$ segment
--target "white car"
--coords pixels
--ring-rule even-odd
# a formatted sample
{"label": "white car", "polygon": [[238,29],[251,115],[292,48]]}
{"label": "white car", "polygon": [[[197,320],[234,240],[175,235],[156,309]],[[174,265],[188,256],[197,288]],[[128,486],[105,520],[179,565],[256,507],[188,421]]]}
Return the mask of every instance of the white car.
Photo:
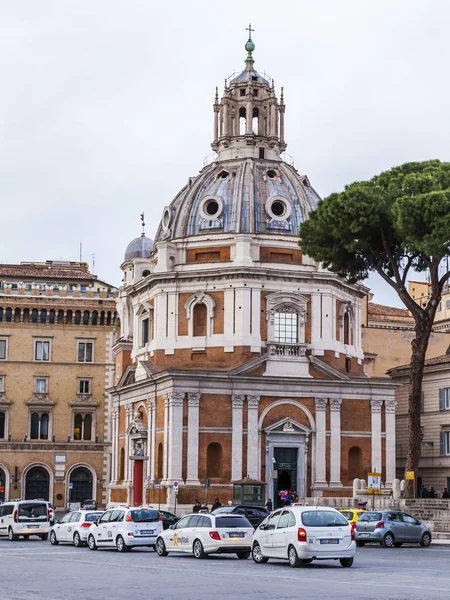
{"label": "white car", "polygon": [[246,559],[250,556],[252,535],[254,530],[252,525],[244,516],[232,514],[202,514],[194,513],[181,518],[178,522],[160,534],[156,541],[156,550],[159,556],[166,556],[170,552],[182,552],[193,554],[197,559],[205,558],[208,554],[217,553],[236,553],[239,559]]}
{"label": "white car", "polygon": [[0,537],[7,537],[11,541],[17,540],[20,535],[27,540],[31,534],[39,537],[43,540],[47,540],[50,527],[50,514],[48,502],[36,500],[13,500],[0,505]]}
{"label": "white car", "polygon": [[73,543],[77,548],[87,543],[88,533],[94,522],[102,516],[103,511],[92,511],[80,509],[66,514],[63,518],[53,525],[50,531],[50,544],[57,545],[61,542],[66,542]]}
{"label": "white car", "polygon": [[136,546],[148,546],[154,549],[157,536],[163,531],[162,518],[158,511],[150,507],[121,507],[108,510],[93,524],[88,535],[88,546],[91,551],[100,548],[115,547],[120,552],[125,552]]}
{"label": "white car", "polygon": [[356,553],[356,545],[352,528],[346,518],[333,508],[327,507],[303,506],[294,505],[277,510],[265,519],[254,532],[252,543],[252,558],[257,563],[265,563],[271,558],[287,559],[291,567],[297,567],[301,565],[310,563],[314,560],[339,560],[343,567],[351,567]]}

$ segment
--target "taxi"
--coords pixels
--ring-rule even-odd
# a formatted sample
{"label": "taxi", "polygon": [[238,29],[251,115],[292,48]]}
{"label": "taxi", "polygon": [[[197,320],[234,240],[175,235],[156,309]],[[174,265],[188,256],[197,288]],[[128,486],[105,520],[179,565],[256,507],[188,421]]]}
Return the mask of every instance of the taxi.
{"label": "taxi", "polygon": [[87,543],[88,533],[94,522],[98,520],[102,515],[104,511],[96,511],[80,509],[66,514],[63,518],[59,520],[51,527],[50,534],[50,544],[57,545],[61,542],[73,543],[77,547],[83,546]]}
{"label": "taxi", "polygon": [[368,511],[361,509],[348,508],[350,509],[339,509],[339,511],[349,522],[352,526],[353,530],[354,529],[359,518],[361,514],[362,514]]}
{"label": "taxi", "polygon": [[158,535],[156,542],[156,550],[159,556],[166,556],[171,552],[180,552],[192,554],[198,559],[202,559],[212,553],[235,553],[239,559],[246,559],[250,556],[252,535],[254,530],[250,522],[244,516],[232,514],[202,514],[194,513],[183,517],[175,524]]}

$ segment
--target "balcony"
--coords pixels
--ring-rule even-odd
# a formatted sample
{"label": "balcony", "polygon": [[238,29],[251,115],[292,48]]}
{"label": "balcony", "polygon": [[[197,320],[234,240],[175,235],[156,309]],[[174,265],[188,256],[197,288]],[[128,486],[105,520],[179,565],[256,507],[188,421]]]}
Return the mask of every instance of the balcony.
{"label": "balcony", "polygon": [[304,343],[297,343],[267,342],[268,356],[266,364],[266,371],[264,375],[274,376],[278,377],[282,376],[291,377],[311,377],[309,370],[309,361],[306,352],[309,344]]}
{"label": "balcony", "polygon": [[268,349],[268,353],[270,357],[280,357],[293,359],[302,357],[306,357],[306,352],[308,345],[304,343],[291,344],[291,343],[272,342],[268,342],[267,345]]}

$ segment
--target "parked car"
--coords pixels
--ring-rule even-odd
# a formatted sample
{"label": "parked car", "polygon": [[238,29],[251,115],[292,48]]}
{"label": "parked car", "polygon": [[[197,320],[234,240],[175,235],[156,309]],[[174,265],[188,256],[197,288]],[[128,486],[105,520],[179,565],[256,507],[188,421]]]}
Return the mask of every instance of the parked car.
{"label": "parked car", "polygon": [[88,533],[94,522],[104,514],[100,511],[92,511],[81,509],[80,510],[67,513],[63,518],[59,520],[52,527],[50,531],[50,544],[57,545],[61,542],[73,543],[77,547],[87,544]]}
{"label": "parked car", "polygon": [[116,547],[119,552],[125,552],[136,546],[147,546],[155,548],[156,540],[157,536],[163,531],[162,517],[158,511],[154,509],[145,507],[137,507],[135,508],[126,507],[107,510],[98,520],[93,523],[88,536],[88,546],[90,550],[96,550],[99,548],[112,547]]}
{"label": "parked car", "polygon": [[169,528],[172,525],[176,524],[179,520],[180,518],[173,514],[167,511],[159,510],[161,511],[159,511],[162,517],[163,529],[165,530]]}
{"label": "parked car", "polygon": [[83,508],[87,510],[97,510],[97,504],[96,500],[92,499],[88,499],[83,501],[81,508]]}
{"label": "parked car", "polygon": [[252,543],[252,558],[257,563],[265,563],[271,558],[287,559],[291,568],[310,563],[314,560],[339,560],[343,567],[351,567],[356,553],[356,547],[352,528],[346,518],[333,508],[327,507],[305,506],[294,505],[279,509],[266,518],[254,532]]}
{"label": "parked car", "polygon": [[240,505],[223,506],[213,511],[212,510],[212,514],[236,514],[244,516],[248,519],[255,529],[270,513],[264,506],[255,505],[239,504]]}
{"label": "parked car", "polygon": [[356,523],[355,536],[357,546],[361,547],[368,543],[378,543],[387,548],[394,547],[401,547],[403,543],[419,543],[422,547],[427,547],[431,544],[432,538],[431,530],[414,517],[406,513],[395,510],[389,511],[369,511],[362,515]]}
{"label": "parked car", "polygon": [[11,541],[17,540],[20,535],[27,540],[31,535],[35,535],[39,537],[43,540],[47,540],[50,529],[51,512],[47,501],[33,500],[17,500],[3,503],[0,507],[0,537],[7,537]]}
{"label": "parked car", "polygon": [[156,550],[159,556],[166,556],[170,552],[181,552],[193,554],[195,558],[201,559],[212,553],[236,553],[239,559],[248,559],[250,553],[253,528],[250,522],[242,515],[219,513],[201,514],[195,513],[182,518],[167,530],[159,534],[156,543]]}
{"label": "parked car", "polygon": [[354,528],[355,528],[357,520],[359,519],[360,515],[366,512],[366,511],[362,509],[357,509],[352,508],[348,509],[340,509],[339,511],[349,522],[352,526]]}

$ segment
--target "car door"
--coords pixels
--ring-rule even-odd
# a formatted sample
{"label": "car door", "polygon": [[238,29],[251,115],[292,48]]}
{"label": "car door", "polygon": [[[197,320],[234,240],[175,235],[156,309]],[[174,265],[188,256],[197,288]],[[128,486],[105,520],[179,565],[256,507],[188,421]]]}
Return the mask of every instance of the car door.
{"label": "car door", "polygon": [[108,527],[112,511],[106,511],[98,521],[96,526],[94,523],[93,530],[94,536],[96,540],[97,545],[101,546],[104,545],[108,545],[107,528]]}
{"label": "car door", "polygon": [[67,526],[66,535],[66,541],[70,541],[71,542],[73,541],[74,533],[77,527],[77,525],[81,518],[81,512],[79,511],[74,511],[71,516],[70,520]]}
{"label": "car door", "polygon": [[166,539],[166,549],[175,551],[179,552],[184,550],[182,548],[183,544],[183,534],[187,527],[190,519],[190,515],[189,515],[179,520],[170,530],[170,534]]}
{"label": "car door", "polygon": [[60,521],[60,522],[55,525],[54,528],[57,540],[63,542],[67,541],[67,529],[71,518],[73,513],[69,511]]}
{"label": "car door", "polygon": [[8,516],[13,514],[13,505],[4,505],[0,507],[0,536],[4,537],[8,535]]}
{"label": "car door", "polygon": [[259,543],[263,552],[264,556],[274,556],[273,551],[273,533],[275,529],[282,512],[282,510],[278,510],[271,514],[260,526],[258,530],[258,535]]}
{"label": "car door", "polygon": [[406,526],[402,518],[400,513],[392,512],[394,513],[388,513],[389,530],[393,533],[395,541],[399,543],[406,541],[406,531],[405,533]]}
{"label": "car door", "polygon": [[404,523],[405,531],[405,541],[412,542],[420,542],[422,538],[423,532],[422,526],[418,520],[414,517],[406,513],[402,513],[401,517],[402,517]]}
{"label": "car door", "polygon": [[276,527],[272,535],[272,541],[273,555],[284,559],[287,555],[287,533],[290,521],[291,511],[287,510],[283,510],[280,517],[277,522]]}

